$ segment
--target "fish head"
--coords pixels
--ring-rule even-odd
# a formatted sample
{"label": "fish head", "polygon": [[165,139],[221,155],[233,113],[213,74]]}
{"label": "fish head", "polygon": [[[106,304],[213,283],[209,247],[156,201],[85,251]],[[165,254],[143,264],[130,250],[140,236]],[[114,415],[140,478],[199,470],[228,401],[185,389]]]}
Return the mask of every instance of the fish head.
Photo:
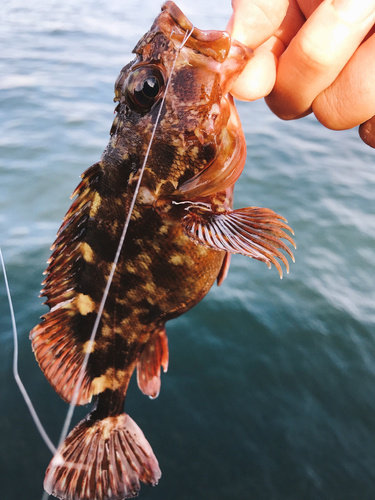
{"label": "fish head", "polygon": [[112,144],[126,153],[137,144],[137,154],[144,158],[155,124],[158,120],[142,182],[155,198],[166,197],[185,199],[208,196],[231,187],[242,172],[246,155],[246,147],[242,129],[232,96],[228,92],[252,55],[252,50],[231,38],[226,31],[201,30],[195,27],[172,1],[166,1],[149,31],[143,36],[134,49],[135,59],[123,68],[115,84],[115,100],[118,104],[117,113],[112,130]]}

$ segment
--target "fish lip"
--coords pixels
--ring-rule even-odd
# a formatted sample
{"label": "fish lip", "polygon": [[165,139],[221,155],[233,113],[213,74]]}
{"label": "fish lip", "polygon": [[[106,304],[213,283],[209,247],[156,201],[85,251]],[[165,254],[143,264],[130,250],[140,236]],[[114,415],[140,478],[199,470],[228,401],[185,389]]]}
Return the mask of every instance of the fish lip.
{"label": "fish lip", "polygon": [[[183,52],[187,48],[193,49],[193,51],[209,58],[218,63],[222,63],[228,59],[235,58],[241,58],[247,61],[252,55],[253,51],[248,47],[233,39],[227,31],[219,30],[202,30],[194,26],[193,24],[172,0],[168,0],[161,6],[161,12],[154,22],[151,28],[139,41],[133,50],[133,53],[141,55],[144,48],[157,34],[163,34],[166,38],[174,44],[177,51],[184,42]],[[187,32],[191,32],[189,38],[184,41]]]}
{"label": "fish lip", "polygon": [[201,30],[193,25],[186,16],[180,9],[172,0],[168,0],[163,4],[161,8],[162,12],[166,11],[177,24],[185,31],[190,31],[193,29],[191,36],[197,40],[203,42],[213,42],[221,40],[224,38],[230,37],[229,33],[225,31],[213,30]]}
{"label": "fish lip", "polygon": [[231,46],[231,37],[229,33],[225,31],[213,30],[201,30],[193,25],[186,16],[173,1],[168,0],[161,7],[162,12],[155,21],[161,30],[175,43],[181,44],[186,33],[191,31],[191,34],[185,45],[206,56],[210,56],[218,62],[222,62],[228,57]]}
{"label": "fish lip", "polygon": [[[197,30],[185,15],[173,1],[169,0],[162,5],[161,10],[162,12],[166,11],[177,24],[185,31],[190,31],[193,27],[195,32]],[[195,35],[194,31],[192,35],[193,36]]]}

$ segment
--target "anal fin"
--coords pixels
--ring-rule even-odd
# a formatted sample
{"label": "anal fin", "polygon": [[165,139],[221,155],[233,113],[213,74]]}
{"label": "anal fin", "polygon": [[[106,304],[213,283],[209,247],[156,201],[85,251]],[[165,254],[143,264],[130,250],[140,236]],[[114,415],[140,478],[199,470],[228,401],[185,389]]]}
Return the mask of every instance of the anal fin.
{"label": "anal fin", "polygon": [[168,368],[169,353],[168,348],[168,342],[165,327],[163,327],[154,333],[144,348],[137,364],[137,382],[140,389],[143,393],[153,399],[157,397],[160,391],[161,381],[160,375],[161,373],[161,366],[163,367],[163,371],[166,372]]}

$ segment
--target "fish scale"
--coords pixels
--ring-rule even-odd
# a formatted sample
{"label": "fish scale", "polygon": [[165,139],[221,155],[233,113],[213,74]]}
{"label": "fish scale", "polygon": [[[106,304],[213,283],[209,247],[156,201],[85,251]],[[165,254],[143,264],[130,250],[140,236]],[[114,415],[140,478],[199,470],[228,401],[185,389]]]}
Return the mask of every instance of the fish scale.
{"label": "fish scale", "polygon": [[[189,310],[205,296],[216,280],[221,284],[228,271],[231,253],[242,253],[281,269],[276,257],[289,266],[279,248],[294,256],[280,238],[294,242],[283,230],[290,229],[273,210],[254,207],[232,210],[234,183],[242,172],[246,155],[246,144],[234,102],[228,91],[253,52],[222,31],[202,31],[194,27],[173,2],[166,2],[151,28],[134,49],[135,59],[123,68],[115,84],[116,113],[109,142],[99,162],[87,169],[73,195],[75,199],[65,217],[54,244],[42,293],[50,310],[30,334],[35,355],[47,379],[64,400],[72,402],[84,366],[82,385],[78,389],[77,405],[95,401],[92,410],[69,434],[48,467],[44,484],[46,491],[64,500],[121,500],[136,496],[141,482],[156,485],[161,475],[158,462],[141,430],[123,409],[132,372],[136,369],[138,385],[143,393],[153,398],[159,394],[161,366],[166,372],[169,357],[165,323]],[[121,252],[100,320],[98,314],[139,179],[146,152],[155,126],[156,130]],[[99,323],[94,341],[90,341],[97,319]],[[168,80],[171,89],[166,93]]]}

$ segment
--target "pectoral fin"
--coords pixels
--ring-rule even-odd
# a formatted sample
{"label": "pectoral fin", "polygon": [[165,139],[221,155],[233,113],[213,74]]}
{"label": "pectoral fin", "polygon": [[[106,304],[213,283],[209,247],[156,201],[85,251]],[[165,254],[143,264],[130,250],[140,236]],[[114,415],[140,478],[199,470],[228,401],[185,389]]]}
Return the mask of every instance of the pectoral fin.
{"label": "pectoral fin", "polygon": [[266,208],[252,207],[218,213],[214,213],[208,210],[198,209],[190,206],[188,213],[181,221],[185,232],[194,242],[205,245],[213,249],[245,255],[266,263],[269,268],[274,264],[282,278],[282,268],[276,258],[280,259],[285,265],[287,272],[289,272],[289,263],[285,256],[279,249],[284,250],[294,262],[294,257],[292,251],[280,238],[286,239],[296,248],[294,241],[283,229],[287,229],[294,234],[291,228],[285,223],[285,219],[271,210]]}

